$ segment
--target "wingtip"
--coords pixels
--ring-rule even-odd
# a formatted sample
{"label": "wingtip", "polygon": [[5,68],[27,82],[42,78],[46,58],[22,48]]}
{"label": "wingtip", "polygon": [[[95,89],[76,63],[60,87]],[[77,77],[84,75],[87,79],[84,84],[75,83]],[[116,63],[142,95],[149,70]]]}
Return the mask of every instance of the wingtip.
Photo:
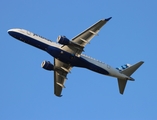
{"label": "wingtip", "polygon": [[144,62],[145,61],[141,61],[142,65]]}
{"label": "wingtip", "polygon": [[58,97],[62,97],[64,95],[55,95]]}
{"label": "wingtip", "polygon": [[112,17],[108,17],[110,18],[105,19],[105,21],[109,21]]}
{"label": "wingtip", "polygon": [[123,95],[123,92],[120,92],[121,95]]}

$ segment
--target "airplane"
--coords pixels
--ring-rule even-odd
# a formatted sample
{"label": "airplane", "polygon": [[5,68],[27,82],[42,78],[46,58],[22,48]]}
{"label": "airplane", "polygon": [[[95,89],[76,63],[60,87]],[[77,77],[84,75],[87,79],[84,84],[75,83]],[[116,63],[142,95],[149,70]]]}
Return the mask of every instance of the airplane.
{"label": "airplane", "polygon": [[109,17],[109,18],[100,20],[96,23],[81,33],[70,40],[64,36],[60,36],[57,38],[57,42],[54,42],[41,36],[29,31],[22,29],[17,28],[11,29],[8,30],[8,34],[17,39],[28,44],[38,48],[46,52],[51,55],[54,59],[54,64],[53,64],[49,61],[44,61],[41,63],[41,67],[49,71],[54,71],[54,94],[59,97],[61,97],[62,89],[65,88],[64,84],[67,78],[67,74],[70,73],[72,68],[75,67],[80,67],[85,68],[98,73],[109,76],[117,78],[118,82],[119,90],[120,94],[123,94],[127,81],[134,81],[134,79],[130,76],[145,62],[141,61],[133,65],[127,64],[124,65],[119,68],[114,68],[107,64],[101,62],[83,54],[81,53],[83,52],[85,47],[91,40],[94,36],[96,36],[102,27],[104,25],[113,17]]}

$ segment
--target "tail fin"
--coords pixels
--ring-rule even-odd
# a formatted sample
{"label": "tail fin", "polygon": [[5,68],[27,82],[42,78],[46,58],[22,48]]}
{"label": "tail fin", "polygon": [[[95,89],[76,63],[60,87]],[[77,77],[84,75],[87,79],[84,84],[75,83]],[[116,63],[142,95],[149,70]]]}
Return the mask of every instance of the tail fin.
{"label": "tail fin", "polygon": [[[120,72],[123,74],[127,75],[129,78],[141,65],[145,62],[141,61],[133,65],[122,71]],[[124,93],[125,87],[128,80],[124,79],[120,79],[118,78],[119,91],[122,95]]]}

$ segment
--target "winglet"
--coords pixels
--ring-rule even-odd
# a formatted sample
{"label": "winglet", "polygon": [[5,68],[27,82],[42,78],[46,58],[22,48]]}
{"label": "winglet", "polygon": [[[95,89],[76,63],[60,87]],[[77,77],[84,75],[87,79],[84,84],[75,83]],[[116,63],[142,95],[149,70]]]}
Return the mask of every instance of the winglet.
{"label": "winglet", "polygon": [[112,17],[108,17],[110,18],[105,19],[105,21],[109,21]]}

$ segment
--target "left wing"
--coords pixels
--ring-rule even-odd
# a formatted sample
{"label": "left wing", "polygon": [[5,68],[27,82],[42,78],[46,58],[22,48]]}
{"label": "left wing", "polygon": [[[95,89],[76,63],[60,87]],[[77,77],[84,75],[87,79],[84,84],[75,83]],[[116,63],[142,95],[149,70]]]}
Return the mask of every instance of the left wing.
{"label": "left wing", "polygon": [[71,42],[73,44],[71,44],[64,46],[63,45],[63,49],[67,51],[76,55],[80,55],[82,53],[83,49],[90,41],[95,35],[97,35],[102,26],[108,22],[106,21],[108,21],[113,17],[109,17],[111,18],[103,19],[101,20],[96,23],[81,33],[72,39]]}
{"label": "left wing", "polygon": [[55,67],[54,72],[54,94],[57,96],[61,97],[62,95],[61,96],[62,88],[65,88],[64,84],[66,79],[68,79],[66,77],[67,75],[70,71],[72,67],[69,65],[58,60],[59,59],[54,58],[54,69]]}

